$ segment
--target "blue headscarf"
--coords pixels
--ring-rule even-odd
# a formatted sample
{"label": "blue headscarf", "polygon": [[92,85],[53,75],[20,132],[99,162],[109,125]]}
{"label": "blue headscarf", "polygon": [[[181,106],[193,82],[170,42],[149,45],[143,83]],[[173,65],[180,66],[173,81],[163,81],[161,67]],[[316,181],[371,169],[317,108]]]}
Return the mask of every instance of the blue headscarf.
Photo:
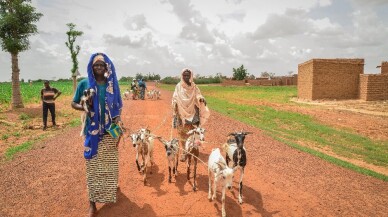
{"label": "blue headscarf", "polygon": [[[122,108],[122,101],[118,81],[116,75],[115,68],[109,57],[102,53],[95,53],[90,57],[89,63],[87,67],[89,84],[89,88],[94,89],[96,94],[93,97],[93,108],[91,109],[91,113],[92,117],[88,127],[88,131],[86,135],[84,146],[85,146],[84,155],[85,159],[90,159],[97,154],[98,145],[107,129],[110,129],[112,123],[112,119],[120,115],[120,111]],[[105,62],[107,66],[107,72],[105,73],[106,83],[105,106],[105,121],[101,120],[101,111],[97,89],[97,83],[93,71],[93,65],[95,57],[100,60]]]}

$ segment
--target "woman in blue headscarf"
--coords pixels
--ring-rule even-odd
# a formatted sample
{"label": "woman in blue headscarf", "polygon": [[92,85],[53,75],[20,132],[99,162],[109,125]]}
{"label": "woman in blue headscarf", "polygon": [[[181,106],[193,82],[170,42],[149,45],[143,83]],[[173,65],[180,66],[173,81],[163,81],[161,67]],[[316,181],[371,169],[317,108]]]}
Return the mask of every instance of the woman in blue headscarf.
{"label": "woman in blue headscarf", "polygon": [[117,78],[114,66],[110,59],[105,54],[97,53],[91,56],[87,69],[88,73],[88,79],[85,79],[78,84],[76,92],[73,99],[72,106],[74,109],[84,111],[82,97],[86,89],[93,89],[95,94],[92,97],[89,102],[90,111],[85,128],[84,156],[86,160],[86,171],[88,194],[90,203],[89,216],[94,216],[96,213],[96,202],[103,203],[116,202],[116,198],[118,178],[118,152],[117,147],[119,140],[118,138],[113,138],[108,132],[113,123],[122,125],[120,117],[122,106],[122,101]]}

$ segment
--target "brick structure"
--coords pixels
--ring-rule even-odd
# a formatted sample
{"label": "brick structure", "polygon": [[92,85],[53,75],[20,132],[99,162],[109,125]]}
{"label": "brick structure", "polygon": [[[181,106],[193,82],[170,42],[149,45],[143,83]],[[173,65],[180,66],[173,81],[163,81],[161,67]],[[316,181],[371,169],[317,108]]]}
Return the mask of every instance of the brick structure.
{"label": "brick structure", "polygon": [[271,79],[265,78],[257,78],[253,80],[252,79],[246,80],[241,80],[239,81],[237,80],[223,79],[221,85],[224,86],[244,86],[250,84],[248,85],[257,86],[280,86],[293,85],[297,85],[298,75],[293,75],[295,76],[290,76],[276,77]]}
{"label": "brick structure", "polygon": [[388,100],[388,74],[384,75],[380,74],[371,74],[367,75],[361,75],[360,78],[360,99],[367,101],[384,100]]}
{"label": "brick structure", "polygon": [[360,75],[364,73],[364,59],[313,59],[298,65],[298,97],[300,98],[312,100],[323,99],[359,99],[359,93]]}
{"label": "brick structure", "polygon": [[388,75],[388,62],[386,61],[384,62],[382,62],[381,67],[381,74],[386,75]]}

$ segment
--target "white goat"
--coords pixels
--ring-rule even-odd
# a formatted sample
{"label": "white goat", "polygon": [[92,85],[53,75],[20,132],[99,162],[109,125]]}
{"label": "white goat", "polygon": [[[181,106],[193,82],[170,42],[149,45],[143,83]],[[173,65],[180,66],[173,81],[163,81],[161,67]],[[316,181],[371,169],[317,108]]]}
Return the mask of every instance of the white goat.
{"label": "white goat", "polygon": [[224,151],[226,154],[226,162],[229,167],[229,163],[232,159],[233,161],[233,168],[238,168],[240,172],[239,185],[239,198],[238,200],[241,205],[243,202],[242,196],[243,182],[242,182],[244,174],[244,170],[247,162],[246,150],[244,146],[244,142],[246,134],[247,135],[252,133],[250,132],[246,132],[240,131],[242,132],[236,133],[237,132],[231,133],[228,135],[234,137],[232,139],[228,139],[227,143],[223,144],[222,147]]}
{"label": "white goat", "polygon": [[130,135],[132,142],[133,147],[137,148],[136,149],[136,163],[138,171],[140,172],[140,167],[138,161],[139,154],[140,144],[140,134],[138,133],[134,133]]}
{"label": "white goat", "polygon": [[[233,176],[235,169],[230,168],[226,163],[225,159],[222,156],[219,148],[214,148],[209,156],[208,165],[209,188],[208,195],[208,199],[212,201],[216,198],[216,189],[217,185],[221,180],[222,188],[222,217],[226,217],[225,204],[225,191],[227,187],[230,191],[232,188]],[[212,176],[213,178],[213,195],[212,192]]]}
{"label": "white goat", "polygon": [[83,106],[84,112],[82,112],[81,117],[81,129],[80,136],[84,136],[85,135],[84,131],[86,123],[86,118],[88,115],[90,119],[91,117],[91,111],[92,99],[95,93],[95,90],[91,88],[84,90],[83,95],[81,98],[81,105]]}
{"label": "white goat", "polygon": [[123,97],[125,100],[129,100],[130,98],[130,91],[128,89],[123,93]]}
{"label": "white goat", "polygon": [[[133,146],[136,147],[136,162],[139,173],[140,171],[143,175],[143,181],[145,185],[147,181],[147,169],[148,163],[152,163],[151,164],[150,174],[152,174],[152,167],[154,163],[153,155],[154,143],[154,138],[150,135],[150,131],[145,128],[141,128],[137,134],[136,133],[131,135],[132,139]],[[138,159],[139,153],[142,157],[143,163],[142,161],[141,167],[138,162]]]}
{"label": "white goat", "polygon": [[159,141],[163,143],[166,150],[166,155],[168,163],[169,177],[168,181],[171,183],[171,177],[172,179],[171,172],[171,168],[173,172],[173,174],[176,178],[177,174],[178,162],[179,162],[178,157],[178,150],[179,144],[178,139],[175,138],[170,141],[167,141],[161,138],[162,137],[156,137],[160,140]]}
{"label": "white goat", "polygon": [[157,101],[158,99],[159,101],[161,94],[160,90],[155,90],[154,93],[154,97]]}

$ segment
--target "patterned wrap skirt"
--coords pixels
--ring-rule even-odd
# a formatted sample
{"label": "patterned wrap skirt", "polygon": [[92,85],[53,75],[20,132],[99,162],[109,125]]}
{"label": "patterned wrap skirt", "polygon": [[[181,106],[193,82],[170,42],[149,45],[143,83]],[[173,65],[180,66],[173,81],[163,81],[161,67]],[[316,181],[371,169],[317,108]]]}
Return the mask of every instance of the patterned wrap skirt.
{"label": "patterned wrap skirt", "polygon": [[91,159],[86,161],[86,173],[88,192],[89,200],[93,202],[105,203],[116,202],[116,196],[118,184],[118,176],[119,172],[118,167],[118,151],[117,147],[118,139],[114,139],[113,137],[106,133],[101,140],[98,145],[98,153]]}

